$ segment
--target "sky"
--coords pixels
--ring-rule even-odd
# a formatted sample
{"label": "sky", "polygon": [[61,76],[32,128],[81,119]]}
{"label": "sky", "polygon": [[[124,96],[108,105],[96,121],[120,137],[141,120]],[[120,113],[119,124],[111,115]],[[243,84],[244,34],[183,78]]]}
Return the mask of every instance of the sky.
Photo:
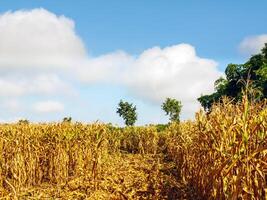
{"label": "sky", "polygon": [[182,101],[183,106],[181,116],[183,120],[194,118],[195,112],[199,110],[200,106],[196,99],[202,94],[212,93],[214,89],[214,81],[221,77],[228,63],[243,63],[253,54],[259,53],[263,45],[267,40],[267,1],[262,0],[254,1],[239,0],[235,1],[217,1],[207,0],[197,1],[189,0],[185,1],[163,0],[130,1],[114,0],[107,1],[97,0],[56,1],[52,0],[0,0],[0,122],[10,122],[22,119],[28,119],[35,122],[52,121],[59,121],[66,116],[71,116],[74,120],[86,122],[98,121],[122,125],[123,121],[116,113],[117,104],[121,99],[132,103],[137,106],[138,119],[136,124],[166,123],[168,118],[161,109],[162,102],[168,97],[175,98]]}

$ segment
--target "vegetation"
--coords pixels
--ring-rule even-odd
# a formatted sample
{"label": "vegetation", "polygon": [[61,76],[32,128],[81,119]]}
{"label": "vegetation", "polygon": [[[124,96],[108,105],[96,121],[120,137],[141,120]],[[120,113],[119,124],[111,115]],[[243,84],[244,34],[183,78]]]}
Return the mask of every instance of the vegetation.
{"label": "vegetation", "polygon": [[242,100],[242,92],[246,86],[245,82],[248,80],[250,81],[253,89],[258,91],[257,98],[259,100],[267,98],[267,43],[266,43],[260,54],[254,55],[244,64],[229,64],[225,71],[225,78],[222,77],[215,82],[215,87],[216,91],[212,94],[208,95],[204,95],[199,98],[198,99],[201,104],[206,110],[210,110],[213,103],[221,101],[223,96],[226,96],[232,98],[237,102]]}
{"label": "vegetation", "polygon": [[72,119],[71,117],[64,117],[62,121],[62,122],[69,123],[73,120]]}
{"label": "vegetation", "polygon": [[20,119],[18,122],[18,124],[29,124],[30,123],[29,120],[25,119]]}
{"label": "vegetation", "polygon": [[126,125],[129,126],[133,126],[137,119],[136,106],[132,106],[134,105],[127,102],[124,102],[121,100],[118,105],[117,112],[121,118],[122,117],[124,120]]}
{"label": "vegetation", "polygon": [[168,155],[171,155],[173,160],[175,160],[178,167],[179,175],[196,189],[203,199],[263,199],[267,197],[267,135],[267,101],[254,104],[250,104],[244,96],[242,101],[235,104],[224,98],[220,104],[213,105],[211,111],[208,116],[203,112],[198,113],[195,121],[181,124],[180,128],[180,132],[170,132],[173,136],[169,138],[168,147]]}
{"label": "vegetation", "polygon": [[39,124],[0,124],[0,197],[4,199],[151,199],[267,199],[267,101],[252,102],[244,95],[241,101],[234,103],[228,99],[223,99],[220,103],[214,104],[208,116],[202,111],[198,112],[194,121],[172,123],[167,127],[160,126],[130,127],[121,128],[98,123],[91,124],[71,123]]}
{"label": "vegetation", "polygon": [[170,121],[175,122],[179,122],[180,120],[180,114],[182,106],[181,102],[175,99],[169,98],[168,97],[162,105],[162,109],[165,111],[166,115],[170,115],[169,116]]}

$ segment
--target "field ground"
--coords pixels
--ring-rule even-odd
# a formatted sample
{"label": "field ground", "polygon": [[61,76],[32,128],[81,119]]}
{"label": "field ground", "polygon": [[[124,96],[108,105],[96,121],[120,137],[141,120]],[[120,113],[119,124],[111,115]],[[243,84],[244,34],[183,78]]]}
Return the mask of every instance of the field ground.
{"label": "field ground", "polygon": [[115,154],[106,162],[101,164],[101,178],[95,182],[91,180],[86,181],[82,178],[73,179],[68,180],[65,184],[59,185],[44,184],[38,187],[28,188],[22,189],[17,195],[18,199],[97,199],[174,199],[197,199],[197,197],[194,193],[193,189],[188,186],[181,179],[177,179],[177,170],[174,163],[162,154],[150,155],[133,154],[129,153]]}

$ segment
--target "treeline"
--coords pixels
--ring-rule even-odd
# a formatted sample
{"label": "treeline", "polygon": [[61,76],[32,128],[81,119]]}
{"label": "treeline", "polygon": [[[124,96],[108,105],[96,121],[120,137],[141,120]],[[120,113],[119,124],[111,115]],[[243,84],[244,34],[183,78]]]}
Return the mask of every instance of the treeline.
{"label": "treeline", "polygon": [[225,71],[225,77],[222,77],[215,81],[215,92],[209,95],[202,95],[198,100],[206,111],[210,111],[212,105],[216,102],[220,102],[224,96],[231,98],[236,102],[241,101],[243,93],[243,91],[248,90],[253,90],[253,97],[255,101],[261,100],[267,97],[267,42],[264,47],[259,54],[253,55],[248,61],[243,64],[229,64]]}

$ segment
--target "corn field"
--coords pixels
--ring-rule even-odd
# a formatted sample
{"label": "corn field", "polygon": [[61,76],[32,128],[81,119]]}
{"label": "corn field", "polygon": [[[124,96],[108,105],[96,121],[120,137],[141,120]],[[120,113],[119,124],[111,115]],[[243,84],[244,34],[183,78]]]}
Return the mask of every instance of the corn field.
{"label": "corn field", "polygon": [[240,103],[234,104],[228,100],[214,106],[210,113],[200,112],[196,113],[195,120],[170,125],[163,130],[158,130],[156,125],[120,128],[100,123],[89,124],[75,123],[35,124],[0,124],[0,199],[267,199],[267,101],[255,103],[250,103],[245,99]]}

